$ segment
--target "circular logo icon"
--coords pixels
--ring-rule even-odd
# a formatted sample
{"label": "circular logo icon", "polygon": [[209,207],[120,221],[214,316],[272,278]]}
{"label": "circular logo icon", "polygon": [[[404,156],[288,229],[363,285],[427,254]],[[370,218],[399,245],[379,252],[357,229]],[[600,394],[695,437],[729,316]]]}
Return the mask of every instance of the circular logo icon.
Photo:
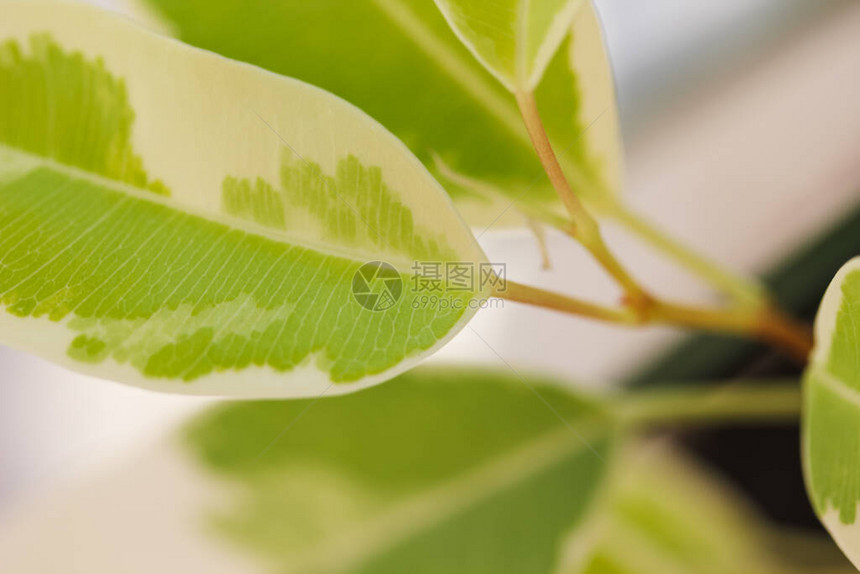
{"label": "circular logo icon", "polygon": [[354,274],[352,284],[352,292],[357,302],[363,307],[372,311],[384,311],[394,306],[402,294],[403,282],[399,272],[391,265],[382,261],[374,261],[363,264]]}

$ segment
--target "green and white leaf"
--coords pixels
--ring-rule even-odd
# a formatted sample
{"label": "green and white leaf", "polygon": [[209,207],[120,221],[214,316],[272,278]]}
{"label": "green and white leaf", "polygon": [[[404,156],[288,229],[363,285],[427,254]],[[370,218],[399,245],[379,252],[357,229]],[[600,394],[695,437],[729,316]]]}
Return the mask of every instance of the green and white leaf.
{"label": "green and white leaf", "polygon": [[[402,139],[431,172],[441,180],[468,222],[481,228],[523,223],[513,204],[525,203],[531,208],[565,213],[537,160],[513,97],[472,55],[451,30],[440,11],[428,0],[316,0],[307,3],[288,0],[148,0],[185,42],[320,86],[360,107]],[[566,23],[559,48],[547,53],[543,78],[536,90],[536,98],[567,173],[579,172],[586,183],[575,190],[599,209],[613,200],[620,185],[620,145],[614,89],[597,16],[590,3],[584,3]]]}
{"label": "green and white leaf", "polygon": [[[332,395],[382,381],[414,365],[454,335],[475,312],[467,303],[486,294],[487,287],[449,294],[456,304],[444,309],[415,306],[419,293],[410,288],[412,262],[485,262],[485,257],[442,189],[402,143],[357,108],[313,86],[223,58],[150,33],[124,19],[88,6],[60,2],[4,3],[0,27],[0,341],[90,374],[163,391],[251,396],[301,396],[329,390]],[[395,264],[404,283],[403,296],[386,312],[372,312],[357,304],[351,292],[353,276],[362,264],[376,259]]]}
{"label": "green and white leaf", "polygon": [[366,392],[319,401],[243,402],[219,406],[195,418],[179,435],[126,465],[66,496],[49,498],[0,530],[0,551],[10,574],[65,571],[69,564],[86,573],[216,572],[220,574],[280,573],[451,574],[552,574],[558,572],[568,539],[578,531],[600,495],[615,442],[615,433],[601,406],[540,380],[529,381],[566,421],[562,422],[519,378],[505,372],[419,368]]}
{"label": "green and white leaf", "polygon": [[548,64],[569,32],[576,13],[588,2],[581,0],[434,0],[456,34],[478,60],[511,92],[530,91],[537,86]]}
{"label": "green and white leaf", "polygon": [[860,455],[860,258],[854,258],[837,273],[826,292],[817,315],[815,325],[815,345],[804,381],[803,447],[804,467],[808,491],[818,516],[843,551],[860,569]]}

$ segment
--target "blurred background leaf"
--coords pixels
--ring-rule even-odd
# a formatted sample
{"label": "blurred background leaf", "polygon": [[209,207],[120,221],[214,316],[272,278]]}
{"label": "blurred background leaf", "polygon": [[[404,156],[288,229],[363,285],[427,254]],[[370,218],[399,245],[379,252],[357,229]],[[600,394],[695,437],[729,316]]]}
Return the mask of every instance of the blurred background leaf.
{"label": "blurred background leaf", "polygon": [[[577,531],[595,505],[616,447],[616,430],[599,403],[569,393],[542,379],[523,379],[508,372],[418,368],[385,385],[352,395],[315,401],[246,402],[221,405],[193,419],[177,437],[107,478],[111,487],[100,494],[99,482],[89,482],[78,493],[53,500],[50,508],[31,509],[0,538],[0,552],[9,573],[65,570],[72,563],[76,572],[210,571],[225,551],[255,566],[228,572],[367,573],[551,573],[558,562],[562,542]],[[103,548],[113,528],[128,532]],[[159,547],[169,537],[169,553]],[[183,492],[199,493],[183,500]],[[152,475],[163,477],[150,485]]]}
{"label": "blurred background leaf", "polygon": [[[763,518],[748,501],[710,469],[681,452],[664,438],[636,443],[627,448],[600,512],[596,512],[581,536],[571,536],[567,558],[568,564],[559,571],[565,574],[721,574],[739,572],[747,574],[829,573],[852,572],[850,565],[829,545],[823,545],[816,538],[776,529]],[[785,551],[789,540],[794,552]]]}

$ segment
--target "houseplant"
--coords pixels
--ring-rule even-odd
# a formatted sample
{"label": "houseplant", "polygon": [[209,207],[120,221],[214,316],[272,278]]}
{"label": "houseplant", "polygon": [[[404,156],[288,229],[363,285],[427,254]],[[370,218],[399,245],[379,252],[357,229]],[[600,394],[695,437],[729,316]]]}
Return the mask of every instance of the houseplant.
{"label": "houseplant", "polygon": [[[270,484],[319,484],[318,504],[339,496],[338,509],[352,509],[355,529],[369,521],[366,545],[348,540],[296,560],[300,571],[387,571],[418,562],[424,570],[539,571],[552,567],[593,568],[588,548],[563,560],[559,542],[589,523],[616,458],[623,468],[628,443],[643,427],[731,416],[783,417],[798,413],[800,397],[796,380],[779,387],[734,386],[715,395],[682,392],[605,400],[567,395],[519,373],[418,372],[353,398],[329,399],[397,376],[440,347],[493,297],[636,327],[665,323],[762,339],[804,362],[812,344],[805,327],[777,308],[761,286],[717,267],[667,238],[627,209],[618,190],[618,150],[610,76],[594,11],[582,2],[489,4],[439,1],[438,5],[356,4],[332,22],[355,30],[356,22],[397,28],[369,33],[390,42],[379,61],[345,86],[324,86],[350,98],[400,136],[408,147],[363,112],[321,89],[181,45],[89,8],[48,4],[11,4],[4,7],[2,67],[3,234],[0,339],[84,372],[161,391],[226,395],[238,398],[322,397],[313,417],[350,430],[327,439],[322,428],[310,444],[283,443],[281,459],[243,449],[255,422],[296,418],[296,403],[236,405],[189,430],[205,462],[251,481],[261,509],[292,500]],[[825,298],[806,384],[806,467],[812,500],[845,554],[855,559],[851,436],[854,340],[850,338],[855,292],[849,263]],[[511,281],[484,255],[459,213],[476,226],[492,224],[510,211],[533,225],[557,227],[590,252],[623,291],[618,306],[608,307]],[[605,242],[596,214],[622,223],[727,294],[720,308],[697,308],[665,300],[638,283]],[[370,477],[398,495],[363,507],[375,492],[330,481],[363,475],[357,470],[323,476],[264,468],[300,454],[324,467],[344,468],[379,455]],[[464,116],[478,129],[442,132],[463,108],[410,123],[420,107],[395,93],[411,81],[427,87],[429,106],[476,98]],[[384,408],[376,419],[426,451],[418,458],[396,458],[400,443],[350,427],[348,413]],[[233,533],[275,560],[287,536],[250,540],[254,526],[276,533],[279,521],[251,512]],[[546,480],[529,490],[524,521],[513,498],[487,510],[481,504],[502,493],[512,496],[526,479]],[[240,42],[215,25],[196,30],[185,20],[194,43]],[[314,36],[288,38],[303,47],[291,62],[313,62]],[[454,79],[453,89],[416,63],[418,53]],[[498,401],[477,429],[468,425],[474,406]],[[552,415],[547,421],[520,405],[532,393]],[[349,81],[348,72],[305,64],[334,83]],[[204,12],[192,4],[164,8],[182,26],[184,15]],[[449,498],[432,497],[434,481],[456,486]],[[209,12],[228,22],[238,7],[226,4]],[[437,418],[452,409],[460,415],[447,431]],[[521,524],[545,523],[547,530],[523,536]],[[292,532],[298,554],[316,543]],[[416,537],[389,538],[392,522]],[[520,424],[491,426],[502,415],[512,416]],[[277,6],[267,16],[275,25],[285,16]],[[467,521],[445,531],[451,515]],[[379,116],[365,97],[381,100]],[[404,35],[412,38],[412,50],[401,50]],[[535,186],[532,166],[546,173]],[[458,452],[453,446],[466,440],[472,448]],[[535,492],[554,494],[538,505]],[[411,68],[418,77],[391,75]],[[303,9],[326,14],[323,5]]]}

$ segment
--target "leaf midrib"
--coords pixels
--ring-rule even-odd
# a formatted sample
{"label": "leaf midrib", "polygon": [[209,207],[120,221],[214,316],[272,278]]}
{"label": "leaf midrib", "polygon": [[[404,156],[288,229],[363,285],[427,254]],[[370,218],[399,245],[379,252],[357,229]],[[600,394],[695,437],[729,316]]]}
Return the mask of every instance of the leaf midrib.
{"label": "leaf midrib", "polygon": [[825,366],[818,365],[813,367],[813,375],[821,384],[840,397],[860,410],[860,392],[847,384],[828,370]]}
{"label": "leaf midrib", "polygon": [[[410,269],[414,263],[412,259],[385,252],[355,253],[330,244],[314,243],[303,240],[287,232],[277,232],[248,220],[244,220],[224,215],[214,211],[205,211],[192,205],[184,204],[144,189],[66,164],[0,143],[0,158],[4,151],[12,155],[18,155],[34,165],[33,169],[13,174],[11,181],[25,176],[38,166],[52,169],[74,178],[90,182],[100,187],[123,193],[137,199],[164,206],[170,209],[283,244],[315,252],[325,256],[348,260],[360,264],[377,259],[384,254],[386,261],[399,269]],[[0,183],[9,183],[3,176],[3,166],[0,162]]]}
{"label": "leaf midrib", "polygon": [[515,74],[520,85],[524,86],[528,84],[528,40],[529,0],[520,0],[517,15],[516,26],[519,32],[516,37],[515,50]]}

